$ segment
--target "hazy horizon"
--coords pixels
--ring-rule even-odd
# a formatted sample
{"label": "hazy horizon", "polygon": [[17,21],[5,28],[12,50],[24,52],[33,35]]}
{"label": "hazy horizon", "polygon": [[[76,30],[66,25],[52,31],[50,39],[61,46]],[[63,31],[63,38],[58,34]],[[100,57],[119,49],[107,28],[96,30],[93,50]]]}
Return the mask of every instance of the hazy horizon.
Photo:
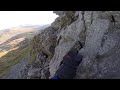
{"label": "hazy horizon", "polygon": [[57,15],[52,12],[54,11],[0,11],[0,30],[2,30],[10,28],[19,26],[34,25],[42,25],[51,24],[55,19],[55,18],[59,17]]}

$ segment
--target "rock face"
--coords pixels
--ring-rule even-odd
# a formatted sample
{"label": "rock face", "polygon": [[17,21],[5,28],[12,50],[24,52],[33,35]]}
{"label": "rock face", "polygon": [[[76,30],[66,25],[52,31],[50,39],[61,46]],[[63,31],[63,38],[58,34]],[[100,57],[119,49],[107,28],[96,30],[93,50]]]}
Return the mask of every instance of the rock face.
{"label": "rock face", "polygon": [[79,66],[78,66],[76,74],[75,79],[97,79],[95,78],[102,79],[115,79],[120,78],[120,54],[119,56],[120,50],[120,11],[57,11],[53,12],[60,16],[52,23],[50,27],[46,29],[42,32],[33,38],[30,45],[31,47],[31,60],[34,62],[27,66],[25,66],[29,68],[22,70],[23,74],[22,73],[21,78],[33,78],[48,79],[52,77],[58,69],[63,59],[63,58],[71,49],[75,44],[78,41],[82,42],[83,46],[83,48],[79,50],[79,53],[83,55],[83,59]]}

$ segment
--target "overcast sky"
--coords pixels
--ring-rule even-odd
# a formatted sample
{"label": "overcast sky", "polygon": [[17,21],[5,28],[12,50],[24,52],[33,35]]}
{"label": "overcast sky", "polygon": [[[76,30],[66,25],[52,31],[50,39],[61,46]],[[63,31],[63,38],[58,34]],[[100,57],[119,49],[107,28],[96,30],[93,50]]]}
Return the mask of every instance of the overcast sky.
{"label": "overcast sky", "polygon": [[0,11],[0,30],[3,29],[4,29],[16,26],[25,25],[41,25],[48,24],[52,23],[55,19],[55,18],[59,17],[57,15],[52,12],[54,11]]}

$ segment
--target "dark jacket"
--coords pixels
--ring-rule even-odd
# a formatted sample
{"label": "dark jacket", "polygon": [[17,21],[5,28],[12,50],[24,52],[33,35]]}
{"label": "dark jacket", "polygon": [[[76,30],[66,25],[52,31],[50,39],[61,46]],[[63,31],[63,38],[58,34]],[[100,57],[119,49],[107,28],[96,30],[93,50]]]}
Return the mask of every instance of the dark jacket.
{"label": "dark jacket", "polygon": [[58,70],[56,72],[53,78],[50,79],[73,79],[76,73],[76,70],[82,59],[82,57],[79,53],[78,55],[76,50],[73,50],[69,52],[68,53],[66,56],[64,56],[62,64]]}

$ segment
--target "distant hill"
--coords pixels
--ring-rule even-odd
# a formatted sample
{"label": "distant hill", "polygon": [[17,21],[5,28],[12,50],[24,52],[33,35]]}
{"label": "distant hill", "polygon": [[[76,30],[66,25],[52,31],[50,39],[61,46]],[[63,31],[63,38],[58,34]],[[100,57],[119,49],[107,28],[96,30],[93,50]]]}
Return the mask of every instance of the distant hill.
{"label": "distant hill", "polygon": [[39,32],[39,31],[48,27],[49,26],[51,25],[46,25],[40,26],[36,25],[34,26],[26,26],[14,27],[9,29],[3,30],[0,31],[0,44],[4,43],[5,42],[9,39],[16,36],[21,34],[25,34],[26,33],[28,35],[27,33],[34,33],[34,34]]}

